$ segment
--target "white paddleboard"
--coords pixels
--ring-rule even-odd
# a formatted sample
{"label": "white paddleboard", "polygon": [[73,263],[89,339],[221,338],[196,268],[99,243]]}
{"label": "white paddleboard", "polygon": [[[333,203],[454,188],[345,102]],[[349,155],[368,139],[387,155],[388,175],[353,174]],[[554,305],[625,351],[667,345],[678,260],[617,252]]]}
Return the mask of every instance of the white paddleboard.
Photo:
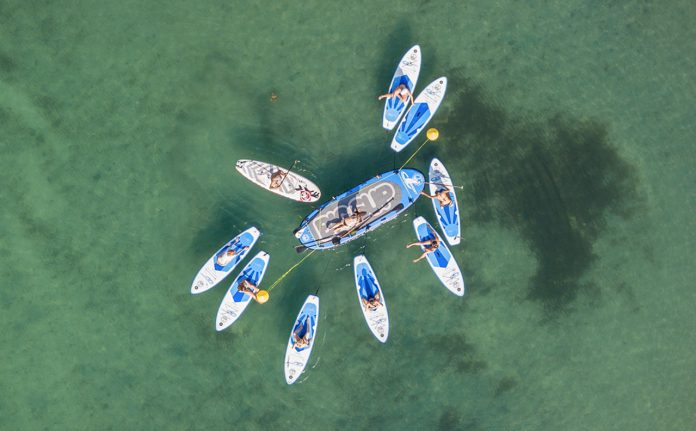
{"label": "white paddleboard", "polygon": [[437,199],[432,199],[435,214],[445,237],[450,245],[458,245],[460,242],[461,231],[459,210],[454,187],[450,175],[442,163],[435,157],[431,162],[429,170],[429,192],[431,196],[437,192],[446,188],[449,190],[449,196],[453,204],[443,207]]}
{"label": "white paddleboard", "polygon": [[[260,236],[260,232],[255,227],[251,227],[238,235],[218,250],[205,264],[199,271],[192,283],[191,290],[191,294],[198,294],[207,291],[216,285],[228,275],[248,253]],[[237,253],[232,259],[226,262],[226,257],[222,255],[229,249],[234,249]],[[222,258],[222,261],[218,260],[218,257]],[[224,265],[219,264],[222,262]]]}
{"label": "white paddleboard", "polygon": [[[441,240],[437,250],[426,255],[426,259],[433,271],[444,286],[456,295],[463,296],[465,292],[464,280],[461,272],[454,258],[445,244],[434,229],[427,222],[423,217],[418,217],[412,222],[419,242],[437,237]],[[425,246],[420,246],[421,251],[425,251]]]}
{"label": "white paddleboard", "polygon": [[[304,304],[292,328],[286,351],[284,367],[286,382],[290,385],[297,380],[304,370],[307,364],[316,338],[316,334],[319,316],[319,298],[313,295],[309,295]],[[307,346],[299,349],[294,346],[294,340],[293,333],[299,329],[299,336],[303,336],[305,331],[309,331],[310,337],[309,342]]]}
{"label": "white paddleboard", "polygon": [[271,176],[278,171],[285,173],[289,170],[268,163],[251,160],[238,160],[236,163],[236,170],[246,178],[256,184],[278,195],[300,202],[314,202],[320,199],[321,193],[316,184],[294,172],[289,172],[278,188],[270,188],[271,180]]}
{"label": "white paddleboard", "polygon": [[[387,93],[392,93],[402,84],[406,86],[412,94],[414,93],[420,70],[421,64],[421,51],[419,45],[415,45],[406,52],[400,61],[390,83]],[[392,130],[396,125],[406,109],[408,105],[396,96],[392,98],[386,98],[383,115],[383,127],[388,130]]]}
{"label": "white paddleboard", "polygon": [[215,327],[217,331],[222,331],[234,323],[240,316],[251,302],[252,298],[249,294],[239,291],[237,288],[240,282],[245,279],[259,287],[269,263],[270,256],[265,252],[261,251],[250,261],[236,278],[225,295],[217,313]]}
{"label": "white paddleboard", "polygon": [[[355,256],[353,264],[356,288],[360,307],[365,319],[372,333],[380,342],[385,343],[388,337],[389,329],[389,322],[385,299],[380,285],[371,266],[364,255]],[[364,302],[378,295],[379,302],[381,305],[374,309],[368,308]]]}
{"label": "white paddleboard", "polygon": [[428,85],[416,98],[414,102],[401,121],[391,143],[391,147],[394,151],[399,152],[412,142],[415,138],[425,127],[432,118],[439,107],[445,95],[447,84],[447,77],[440,77]]}

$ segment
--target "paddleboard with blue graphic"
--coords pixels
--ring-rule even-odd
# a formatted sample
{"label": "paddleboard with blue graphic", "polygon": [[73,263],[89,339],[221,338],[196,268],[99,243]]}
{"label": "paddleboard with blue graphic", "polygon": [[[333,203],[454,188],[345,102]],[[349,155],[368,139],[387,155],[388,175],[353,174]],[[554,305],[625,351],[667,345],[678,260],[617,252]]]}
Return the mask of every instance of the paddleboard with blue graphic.
{"label": "paddleboard with blue graphic", "polygon": [[[319,298],[314,295],[309,295],[304,304],[293,325],[286,350],[285,360],[284,364],[285,376],[287,384],[292,384],[297,380],[304,370],[308,362],[316,338],[319,315]],[[302,347],[296,346],[294,334],[301,338],[308,334],[309,341],[307,345]]]}
{"label": "paddleboard with blue graphic", "polygon": [[239,291],[238,287],[242,280],[246,280],[255,286],[259,287],[269,263],[270,256],[265,252],[261,251],[250,261],[236,278],[230,287],[219,307],[217,314],[215,326],[217,331],[221,331],[227,328],[237,320],[248,306],[252,298],[249,294]]}
{"label": "paddleboard with blue graphic", "polygon": [[447,84],[447,77],[440,77],[428,85],[415,99],[414,103],[401,121],[391,143],[391,148],[397,152],[401,151],[412,142],[415,138],[425,127],[432,118],[439,107],[445,95]]}
{"label": "paddleboard with blue graphic", "polygon": [[[418,217],[412,222],[419,242],[429,240],[436,238],[440,239],[439,246],[435,251],[427,254],[426,259],[433,271],[444,286],[453,293],[459,296],[463,296],[465,292],[464,280],[461,272],[454,258],[445,244],[429,223],[422,217]],[[425,251],[425,246],[420,246],[421,251]]]}
{"label": "paddleboard with blue graphic", "polygon": [[[392,171],[376,176],[323,204],[308,215],[296,230],[295,235],[305,247],[315,249],[330,249],[346,243],[370,231],[395,218],[414,203],[424,188],[425,176],[415,169],[402,169]],[[342,219],[358,213],[362,214],[350,228],[341,224]]]}
{"label": "paddleboard with blue graphic", "polygon": [[[381,287],[371,266],[365,256],[361,255],[355,257],[353,263],[356,288],[359,302],[362,312],[370,330],[373,334],[380,342],[385,343],[388,337],[389,329],[389,322],[385,299]],[[376,300],[376,307],[369,304],[370,299]]]}
{"label": "paddleboard with blue graphic", "polygon": [[[390,83],[387,93],[392,94],[400,85],[404,85],[413,95],[419,74],[421,65],[421,51],[419,45],[415,45],[406,52],[400,61]],[[386,99],[383,115],[383,127],[388,130],[392,130],[396,125],[406,109],[408,105],[402,101],[399,97],[391,97]]]}
{"label": "paddleboard with blue graphic", "polygon": [[445,237],[450,245],[458,245],[460,242],[461,229],[460,224],[460,215],[454,187],[450,175],[440,160],[434,158],[431,162],[429,170],[429,193],[432,196],[441,191],[447,190],[451,203],[450,205],[442,206],[438,199],[432,199],[434,210],[439,223]]}
{"label": "paddleboard with blue graphic", "polygon": [[225,278],[246,256],[258,239],[260,235],[259,229],[252,227],[238,235],[218,250],[205,264],[199,271],[192,283],[191,290],[191,294],[198,294],[206,291],[212,288]]}

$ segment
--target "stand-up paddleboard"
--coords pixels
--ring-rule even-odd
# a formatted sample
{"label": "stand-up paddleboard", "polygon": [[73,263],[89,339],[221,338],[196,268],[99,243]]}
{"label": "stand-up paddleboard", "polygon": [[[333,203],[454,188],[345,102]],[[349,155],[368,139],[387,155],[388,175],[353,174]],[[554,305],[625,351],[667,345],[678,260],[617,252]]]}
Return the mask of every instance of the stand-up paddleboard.
{"label": "stand-up paddleboard", "polygon": [[231,325],[237,320],[247,307],[252,299],[250,295],[238,290],[238,286],[242,280],[246,280],[258,287],[259,287],[269,263],[270,256],[266,252],[261,251],[250,261],[236,278],[225,295],[221,303],[217,314],[215,326],[217,331],[222,331]]}
{"label": "stand-up paddleboard", "polygon": [[238,160],[236,163],[236,170],[246,178],[261,187],[281,196],[300,202],[316,202],[320,197],[321,193],[318,187],[311,181],[293,172],[288,172],[279,188],[270,188],[272,175],[278,172],[286,173],[289,170],[268,163],[251,160]]}
{"label": "stand-up paddleboard", "polygon": [[[453,293],[459,296],[463,296],[465,292],[465,287],[463,277],[459,268],[448,248],[442,241],[437,233],[423,217],[417,217],[413,222],[414,227],[419,241],[424,241],[432,239],[436,237],[440,239],[440,243],[437,250],[426,255],[426,259],[439,280]],[[420,246],[421,251],[425,251],[425,246]]]}
{"label": "stand-up paddleboard", "polygon": [[[389,322],[385,299],[380,285],[371,266],[364,255],[359,255],[354,258],[354,269],[355,281],[358,298],[362,312],[370,330],[380,342],[385,343],[388,337],[389,327]],[[368,301],[373,298],[378,301],[379,305],[375,308],[369,306]]]}
{"label": "stand-up paddleboard", "polygon": [[449,197],[452,203],[446,206],[442,206],[437,198],[432,200],[435,213],[444,235],[450,245],[456,245],[460,243],[460,216],[454,187],[450,175],[442,163],[436,157],[430,162],[429,175],[429,191],[431,196],[447,188]]}
{"label": "stand-up paddleboard", "polygon": [[394,151],[399,152],[412,142],[415,137],[424,129],[439,107],[445,95],[447,84],[447,77],[440,77],[428,85],[418,96],[402,120],[392,141],[391,147]]}
{"label": "stand-up paddleboard", "polygon": [[[286,349],[285,362],[284,366],[286,382],[289,384],[293,384],[302,373],[306,366],[316,338],[316,334],[319,316],[319,298],[313,295],[309,295],[299,313],[291,331],[289,341]],[[295,346],[295,333],[301,338],[308,334],[308,344],[303,347],[299,347]]]}
{"label": "stand-up paddleboard", "polygon": [[[295,232],[295,236],[299,239],[303,247],[317,249],[329,249],[346,243],[364,234],[393,219],[415,202],[424,187],[424,175],[419,171],[412,169],[402,169],[388,172],[377,176],[323,204],[306,217]],[[338,228],[340,222],[346,217],[355,213],[357,211],[364,213],[361,220],[355,226],[348,228]]]}
{"label": "stand-up paddleboard", "polygon": [[[392,94],[402,83],[412,93],[414,93],[421,66],[421,53],[419,45],[415,45],[403,56],[393,76],[387,93]],[[396,125],[398,121],[408,106],[399,97],[391,97],[386,99],[383,116],[383,127],[388,130],[392,130]]]}
{"label": "stand-up paddleboard", "polygon": [[[210,289],[216,285],[226,277],[248,253],[259,237],[261,233],[255,227],[251,227],[234,238],[217,251],[205,264],[199,271],[192,283],[191,290],[192,295],[204,292]],[[231,250],[233,253],[231,256],[227,252]]]}

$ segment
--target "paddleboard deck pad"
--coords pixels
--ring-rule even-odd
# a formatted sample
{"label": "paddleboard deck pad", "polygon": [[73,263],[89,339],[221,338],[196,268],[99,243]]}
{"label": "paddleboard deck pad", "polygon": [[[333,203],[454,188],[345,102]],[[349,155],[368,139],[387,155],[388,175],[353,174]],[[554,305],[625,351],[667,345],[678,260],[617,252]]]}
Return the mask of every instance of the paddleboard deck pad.
{"label": "paddleboard deck pad", "polygon": [[321,193],[316,184],[294,172],[289,172],[278,188],[270,188],[271,180],[272,175],[278,172],[286,173],[289,170],[268,163],[252,160],[238,160],[236,163],[236,170],[247,179],[263,188],[281,196],[300,202],[314,202],[320,199]]}
{"label": "paddleboard deck pad", "polygon": [[[315,341],[319,317],[319,298],[314,295],[309,295],[304,304],[293,325],[286,350],[285,361],[284,365],[286,382],[291,385],[297,380],[304,370],[307,364]],[[303,337],[308,332],[309,334],[309,342],[307,346],[301,348],[295,347],[293,334],[297,333],[299,337]]]}
{"label": "paddleboard deck pad", "polygon": [[[393,93],[400,85],[404,84],[413,95],[421,67],[421,53],[419,45],[415,45],[402,57],[392,78],[388,91],[388,93]],[[392,130],[396,125],[407,107],[407,104],[402,101],[399,97],[387,97],[385,103],[383,115],[383,127],[388,130]]]}
{"label": "paddleboard deck pad", "polygon": [[461,229],[460,224],[460,215],[454,187],[450,175],[440,160],[434,158],[431,162],[429,170],[429,192],[431,196],[447,188],[450,199],[452,203],[446,206],[442,206],[438,199],[432,199],[434,210],[444,235],[450,245],[458,245],[460,242]]}
{"label": "paddleboard deck pad", "polygon": [[[330,249],[346,243],[372,230],[393,219],[413,204],[419,196],[424,187],[424,174],[414,169],[403,169],[388,172],[372,178],[362,184],[351,189],[323,204],[308,215],[302,222],[299,228],[295,231],[295,235],[303,246],[314,249]],[[361,222],[351,228],[339,229],[331,229],[345,217],[354,213],[357,210],[365,213]]]}
{"label": "paddleboard deck pad", "polygon": [[[373,334],[380,342],[385,343],[388,337],[389,329],[389,322],[385,299],[380,285],[371,266],[364,255],[360,255],[355,257],[353,262],[355,281],[358,298],[361,309],[369,328]],[[363,300],[368,301],[369,299],[377,297],[377,294],[380,305],[376,308],[368,308],[365,304]]]}
{"label": "paddleboard deck pad", "polygon": [[266,252],[261,251],[250,261],[236,278],[225,295],[217,313],[215,327],[217,331],[222,331],[234,323],[241,315],[247,307],[252,299],[249,294],[238,290],[238,286],[242,280],[247,280],[259,288],[269,262],[270,257]]}
{"label": "paddleboard deck pad", "polygon": [[[427,254],[426,259],[433,271],[444,286],[453,293],[459,296],[463,296],[465,292],[465,287],[462,274],[454,258],[445,244],[441,239],[437,233],[423,217],[418,217],[412,222],[419,242],[433,239],[436,237],[440,239],[439,247],[433,252]],[[425,246],[420,246],[421,251],[425,251]]]}
{"label": "paddleboard deck pad", "polygon": [[415,138],[425,127],[432,118],[439,107],[445,95],[447,84],[447,77],[440,77],[428,85],[416,98],[413,104],[400,123],[396,133],[393,138],[391,145],[392,150],[399,152],[411,143]]}
{"label": "paddleboard deck pad", "polygon": [[[191,294],[198,294],[206,291],[212,288],[225,278],[246,256],[258,239],[260,235],[259,229],[252,227],[238,235],[218,250],[204,265],[199,271],[192,283],[191,290]],[[230,259],[227,258],[226,254],[228,250],[233,250],[236,254]]]}

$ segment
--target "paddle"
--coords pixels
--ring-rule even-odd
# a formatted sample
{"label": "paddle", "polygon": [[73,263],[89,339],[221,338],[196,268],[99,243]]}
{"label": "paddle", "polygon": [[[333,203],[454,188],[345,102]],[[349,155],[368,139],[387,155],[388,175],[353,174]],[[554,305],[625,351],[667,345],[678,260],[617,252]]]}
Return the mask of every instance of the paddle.
{"label": "paddle", "polygon": [[284,175],[283,178],[283,179],[280,184],[279,184],[277,188],[280,188],[284,181],[287,177],[287,176],[295,165],[295,164],[299,162],[299,160],[295,160],[291,166]]}
{"label": "paddle", "polygon": [[[424,182],[425,184],[429,184],[441,186],[446,187],[450,187],[450,186],[446,185],[446,184],[429,182]],[[455,188],[463,190],[465,188],[462,186],[451,185],[451,188],[452,187]]]}
{"label": "paddle", "polygon": [[[366,225],[369,221],[376,213],[380,211],[391,202],[395,198],[390,198],[386,203],[376,210],[367,216],[365,220],[359,225],[355,227],[343,234],[339,235],[332,235],[328,237],[321,238],[318,240],[314,241],[314,245],[323,244],[329,241],[337,245],[340,241],[340,239],[351,233],[356,230],[358,230]],[[296,253],[301,253],[307,250],[309,247],[303,245],[299,245],[295,247]],[[387,214],[395,211],[399,211],[403,209],[404,205],[400,203],[390,210]]]}

